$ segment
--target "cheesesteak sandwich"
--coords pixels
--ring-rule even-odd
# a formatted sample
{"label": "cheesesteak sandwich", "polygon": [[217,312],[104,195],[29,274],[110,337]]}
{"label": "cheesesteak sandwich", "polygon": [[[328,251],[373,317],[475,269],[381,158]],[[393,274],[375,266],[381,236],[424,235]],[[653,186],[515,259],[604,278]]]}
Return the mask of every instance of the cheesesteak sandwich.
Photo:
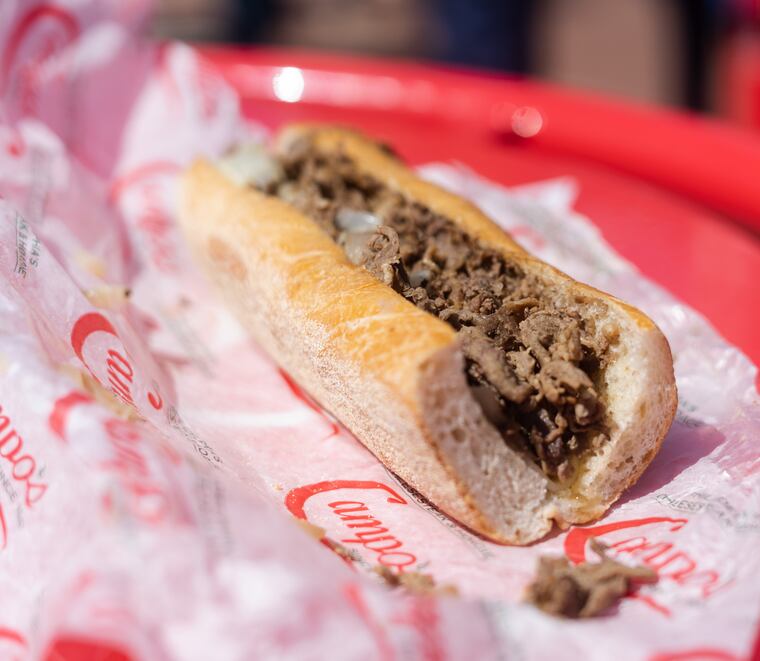
{"label": "cheesesteak sandwich", "polygon": [[280,131],[271,154],[258,146],[238,147],[216,163],[197,161],[183,176],[180,221],[193,251],[228,303],[258,343],[390,469],[441,510],[481,535],[504,543],[525,544],[543,537],[553,526],[587,522],[601,515],[640,475],[658,451],[675,413],[677,400],[670,349],[658,327],[638,309],[574,280],[528,253],[472,204],[418,177],[387,150],[351,130],[297,124]]}

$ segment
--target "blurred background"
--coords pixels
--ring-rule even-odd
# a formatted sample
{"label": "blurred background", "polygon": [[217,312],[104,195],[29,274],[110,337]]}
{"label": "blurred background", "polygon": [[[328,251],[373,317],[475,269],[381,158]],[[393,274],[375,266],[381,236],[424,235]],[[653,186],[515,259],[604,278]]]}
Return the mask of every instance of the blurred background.
{"label": "blurred background", "polygon": [[707,112],[760,131],[760,0],[296,0],[160,0],[153,28],[156,37],[202,42],[225,42],[271,45],[440,61],[451,64],[533,76],[548,81],[636,100]]}

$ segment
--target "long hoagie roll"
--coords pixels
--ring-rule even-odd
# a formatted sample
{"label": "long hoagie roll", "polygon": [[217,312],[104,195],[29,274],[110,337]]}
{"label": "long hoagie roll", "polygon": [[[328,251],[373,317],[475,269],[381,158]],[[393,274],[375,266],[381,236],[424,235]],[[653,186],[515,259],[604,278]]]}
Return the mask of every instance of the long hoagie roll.
{"label": "long hoagie roll", "polygon": [[677,401],[670,347],[657,326],[639,310],[573,279],[527,253],[474,205],[421,179],[384,148],[354,132],[331,127],[293,125],[280,132],[271,153],[258,146],[239,147],[217,163],[198,161],[183,176],[180,217],[184,232],[196,256],[228,304],[262,347],[397,475],[444,512],[476,532],[497,541],[524,544],[542,538],[553,526],[587,522],[601,515],[637,479],[656,454],[674,417]]}

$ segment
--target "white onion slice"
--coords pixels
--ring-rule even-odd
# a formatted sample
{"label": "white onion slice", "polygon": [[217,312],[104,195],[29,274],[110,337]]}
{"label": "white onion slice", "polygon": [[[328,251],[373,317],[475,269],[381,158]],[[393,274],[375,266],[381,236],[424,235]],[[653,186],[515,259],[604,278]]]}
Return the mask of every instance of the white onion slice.
{"label": "white onion slice", "polygon": [[218,167],[222,172],[240,186],[254,186],[258,188],[265,188],[271,183],[283,177],[282,168],[278,162],[266,149],[263,145],[255,143],[248,143],[236,147],[218,161]]}
{"label": "white onion slice", "polygon": [[374,235],[374,231],[362,232],[346,232],[341,235],[340,242],[349,261],[356,265],[361,265],[364,261],[367,255],[368,246]]}
{"label": "white onion slice", "polygon": [[343,232],[352,233],[361,233],[374,231],[381,223],[379,218],[371,213],[347,208],[340,208],[336,215],[335,222],[336,228]]}

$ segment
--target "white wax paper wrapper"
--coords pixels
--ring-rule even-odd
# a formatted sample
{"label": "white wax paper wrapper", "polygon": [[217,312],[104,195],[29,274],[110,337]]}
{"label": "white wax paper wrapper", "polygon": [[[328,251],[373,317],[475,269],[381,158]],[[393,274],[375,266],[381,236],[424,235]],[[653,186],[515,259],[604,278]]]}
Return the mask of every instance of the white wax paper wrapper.
{"label": "white wax paper wrapper", "polygon": [[[153,48],[134,34],[145,19],[145,2],[62,0],[54,4],[10,1],[0,4],[0,469],[0,659],[89,658],[98,653],[133,659],[459,659],[743,659],[749,655],[760,615],[760,417],[754,367],[699,316],[645,279],[608,247],[590,221],[571,211],[576,185],[568,178],[508,191],[459,166],[429,165],[423,175],[474,200],[533,252],[576,277],[634,303],[657,320],[673,347],[681,404],[663,449],[637,485],[600,522],[563,532],[529,548],[498,547],[467,532],[412,493],[259,351],[215,298],[188,258],[175,224],[177,173],[198,153],[214,155],[257,131],[240,120],[236,96],[190,49],[176,44]],[[616,559],[655,568],[660,582],[643,587],[603,618],[580,622],[556,620],[518,602],[539,554],[565,554],[575,563],[587,558],[590,537],[603,539]],[[380,564],[396,572],[420,571],[458,588],[460,597],[428,597],[387,589],[370,570]],[[88,373],[125,406],[119,413],[71,375]],[[294,525],[294,517],[325,529],[323,544]],[[103,284],[130,286],[129,305]],[[336,542],[355,553],[349,563],[330,550]]]}

